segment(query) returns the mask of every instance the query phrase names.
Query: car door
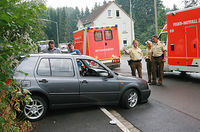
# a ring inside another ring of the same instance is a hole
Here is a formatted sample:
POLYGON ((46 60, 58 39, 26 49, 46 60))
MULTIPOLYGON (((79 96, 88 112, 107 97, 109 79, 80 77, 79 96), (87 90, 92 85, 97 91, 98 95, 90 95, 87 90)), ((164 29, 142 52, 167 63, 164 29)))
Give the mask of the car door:
POLYGON ((48 92, 50 99, 51 103, 54 104, 68 104, 79 103, 79 86, 77 76, 76 77, 72 59, 68 58, 41 58, 36 71, 36 78, 39 85, 42 89, 48 92))
POLYGON ((84 59, 86 60, 81 60, 83 65, 84 65, 86 61, 88 64, 88 66, 86 64, 84 67, 89 69, 91 73, 89 74, 81 75, 80 73, 80 80, 79 78, 80 84, 80 99, 81 103, 93 103, 98 104, 113 103, 111 102, 115 103, 118 101, 119 97, 119 91, 120 91, 119 87, 119 83, 117 79, 113 76, 114 77, 109 77, 109 72, 101 65, 97 62, 93 60, 88 60, 84 59), (92 74, 92 70, 94 70, 93 72, 92 74), (89 65, 91 67, 88 67, 89 65))

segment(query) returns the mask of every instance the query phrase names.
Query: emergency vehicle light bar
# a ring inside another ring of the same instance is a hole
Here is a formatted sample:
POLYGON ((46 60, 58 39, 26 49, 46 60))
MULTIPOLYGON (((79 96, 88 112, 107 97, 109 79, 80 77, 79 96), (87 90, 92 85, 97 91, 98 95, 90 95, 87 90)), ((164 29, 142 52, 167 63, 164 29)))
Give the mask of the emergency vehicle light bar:
POLYGON ((107 28, 118 27, 117 23, 116 25, 112 26, 99 27, 87 27, 87 29, 98 29, 107 28))

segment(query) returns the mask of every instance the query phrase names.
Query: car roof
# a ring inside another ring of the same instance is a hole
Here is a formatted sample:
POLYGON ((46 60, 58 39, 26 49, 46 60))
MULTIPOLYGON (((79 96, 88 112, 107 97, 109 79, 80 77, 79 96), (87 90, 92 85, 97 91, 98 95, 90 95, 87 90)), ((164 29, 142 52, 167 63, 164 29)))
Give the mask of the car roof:
POLYGON ((83 59, 93 59, 95 58, 85 55, 75 55, 69 54, 55 53, 44 53, 40 54, 30 54, 30 57, 51 57, 55 58, 60 57, 71 57, 83 59))

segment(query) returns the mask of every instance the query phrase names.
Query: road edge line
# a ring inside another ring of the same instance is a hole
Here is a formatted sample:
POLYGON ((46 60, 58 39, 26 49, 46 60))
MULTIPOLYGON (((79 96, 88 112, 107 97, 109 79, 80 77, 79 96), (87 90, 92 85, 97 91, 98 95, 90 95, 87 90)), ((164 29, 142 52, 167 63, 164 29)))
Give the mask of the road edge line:
MULTIPOLYGON (((136 131, 131 130, 133 131, 131 131, 121 122, 110 112, 106 109, 102 107, 100 107, 100 110, 106 114, 110 119, 116 121, 116 125, 124 132, 141 132, 139 130, 134 127, 136 131)), ((120 114, 115 111, 115 113, 119 114, 120 116, 120 114)))

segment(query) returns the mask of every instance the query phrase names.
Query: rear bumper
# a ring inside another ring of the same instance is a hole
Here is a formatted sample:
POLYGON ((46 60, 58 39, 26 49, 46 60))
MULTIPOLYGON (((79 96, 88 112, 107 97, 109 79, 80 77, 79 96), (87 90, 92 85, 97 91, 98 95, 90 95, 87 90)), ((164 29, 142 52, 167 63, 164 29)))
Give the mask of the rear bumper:
POLYGON ((140 97, 140 102, 143 103, 147 102, 149 97, 151 93, 151 91, 152 90, 149 89, 141 91, 141 97, 140 95, 141 99, 140 97))
POLYGON ((104 63, 107 67, 111 68, 111 69, 120 67, 120 62, 118 63, 104 63))

